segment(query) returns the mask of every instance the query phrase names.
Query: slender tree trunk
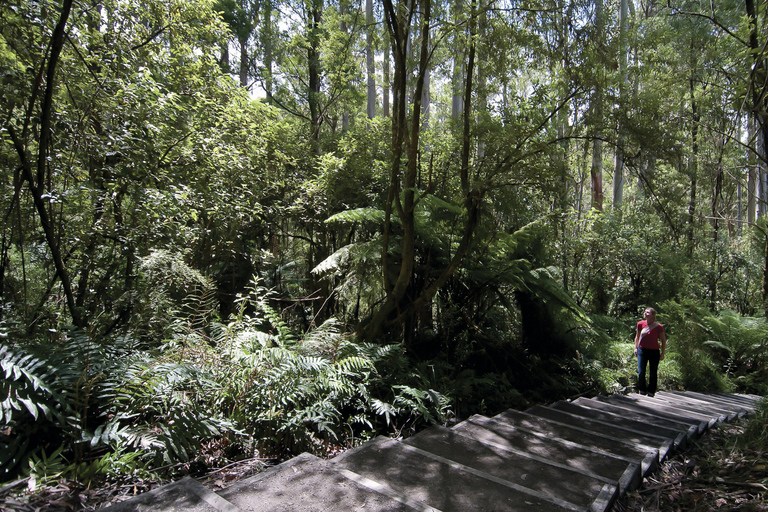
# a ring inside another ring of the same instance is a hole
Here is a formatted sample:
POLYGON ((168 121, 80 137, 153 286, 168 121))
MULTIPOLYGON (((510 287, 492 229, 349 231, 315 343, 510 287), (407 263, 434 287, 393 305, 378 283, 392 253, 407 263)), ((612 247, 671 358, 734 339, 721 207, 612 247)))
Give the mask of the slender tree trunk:
MULTIPOLYGON (((601 78, 599 78, 595 87, 592 100, 592 106, 594 114, 595 137, 592 146, 592 159, 590 172, 592 196, 591 207, 598 211, 602 211, 604 199, 603 178, 603 131, 601 127, 603 122, 604 108, 604 93, 601 78)), ((603 0, 595 0, 595 21, 597 41, 597 52, 602 58, 605 53, 605 17, 603 0)), ((603 77, 606 72, 601 69, 603 77)))
MULTIPOLYGON (((348 29, 346 21, 347 7, 347 0, 340 0, 339 5, 340 13, 341 17, 340 26, 340 31, 348 37, 348 29)), ((345 109, 342 113, 342 132, 347 132, 349 128, 349 114, 345 109)))
MULTIPOLYGON (((620 50, 619 60, 620 70, 619 101, 622 109, 626 98, 626 89, 628 84, 627 59, 628 47, 627 43, 628 35, 628 0, 621 0, 620 14, 619 41, 620 50)), ((613 184, 613 209, 620 209, 623 202, 624 190, 624 147, 625 143, 624 130, 621 120, 619 121, 617 143, 615 158, 613 184)))
POLYGON ((691 117, 692 121, 691 130, 691 154, 688 165, 688 172, 690 180, 690 188, 688 210, 688 224, 687 228, 688 250, 689 255, 693 254, 695 242, 695 233, 697 198, 698 176, 699 143, 698 137, 700 117, 698 103, 695 92, 695 81, 693 75, 696 65, 694 62, 691 69, 690 87, 691 117))
POLYGON ((744 191, 744 187, 741 179, 739 179, 737 183, 737 213, 736 232, 739 237, 742 235, 742 227, 744 219, 744 206, 743 201, 744 191))
POLYGON ((273 18, 273 9, 272 0, 265 0, 264 9, 264 27, 262 30, 262 42, 264 50, 264 56, 265 90, 269 104, 273 102, 272 96, 273 94, 273 81, 272 77, 274 56, 273 55, 273 18))
MULTIPOLYGON (((397 276, 390 285, 389 278, 396 273, 385 270, 393 265, 385 249, 382 255, 383 274, 387 295, 384 302, 374 314, 372 318, 363 328, 361 333, 364 338, 373 341, 381 338, 386 325, 406 330, 413 323, 408 320, 429 303, 437 292, 459 266, 468 252, 479 217, 482 193, 472 188, 469 174, 472 112, 469 107, 472 93, 472 75, 475 63, 476 1, 472 0, 472 13, 470 17, 470 43, 465 92, 467 108, 464 113, 460 181, 465 200, 466 219, 461 240, 447 267, 433 280, 418 290, 413 282, 415 257, 415 188, 421 124, 420 116, 425 74, 429 63, 429 25, 431 14, 431 0, 421 0, 421 47, 416 85, 413 96, 413 113, 407 124, 403 118, 406 110, 405 100, 406 86, 404 82, 408 73, 407 33, 409 14, 403 2, 394 7, 391 0, 384 0, 394 56, 395 68, 395 107, 393 119, 393 161, 388 198, 393 206, 386 206, 383 248, 389 247, 392 209, 396 211, 401 225, 400 260, 397 276), (400 178, 403 155, 406 160, 402 183, 400 178), (410 123, 410 131, 407 141, 404 133, 410 123)), ((403 333, 406 341, 411 338, 408 333, 403 333)))
POLYGON ((766 144, 765 137, 768 133, 765 126, 761 126, 758 121, 757 132, 756 146, 757 152, 757 178, 759 183, 757 196, 758 206, 758 215, 762 216, 766 214, 768 210, 768 155, 766 151, 768 144, 766 144))
POLYGON ((390 69, 390 52, 391 46, 387 40, 387 44, 384 45, 383 70, 383 87, 382 110, 382 115, 389 118, 391 114, 390 109, 390 95, 391 82, 390 69))
MULTIPOLYGON (((482 121, 487 112, 488 104, 488 88, 486 72, 485 59, 481 56, 476 64, 477 72, 477 117, 478 123, 482 121)), ((482 51, 481 55, 487 55, 486 47, 487 43, 482 44, 487 41, 488 10, 486 5, 482 5, 479 11, 478 35, 482 51)), ((477 159, 480 163, 485 157, 485 142, 479 139, 477 150, 477 159)), ((475 53, 481 53, 477 49, 475 53)))
POLYGON ((373 12, 373 0, 366 0, 365 9, 367 27, 366 34, 366 58, 367 80, 367 106, 366 111, 369 119, 374 119, 376 112, 376 94, 375 71, 375 67, 373 47, 373 33, 375 26, 373 12))
MULTIPOLYGON (((85 328, 85 321, 76 305, 76 300, 72 288, 70 277, 66 269, 58 239, 47 208, 48 202, 43 196, 46 189, 46 178, 49 162, 51 139, 54 90, 56 86, 55 81, 59 60, 64 43, 66 26, 73 4, 73 0, 63 0, 59 18, 52 34, 49 57, 46 71, 45 88, 39 120, 39 138, 36 177, 32 164, 27 158, 27 149, 12 127, 8 129, 21 163, 24 178, 27 182, 34 201, 58 277, 61 282, 69 311, 75 326, 85 328)), ((34 102, 34 97, 30 97, 30 102, 34 102)))
POLYGON ((603 173, 602 150, 602 140, 597 138, 593 141, 592 158, 590 173, 592 193, 592 208, 598 211, 603 211, 603 206, 604 195, 603 188, 603 173))
MULTIPOLYGON (((452 92, 451 115, 452 119, 456 120, 460 119, 464 110, 462 85, 464 81, 465 68, 464 55, 461 50, 464 46, 463 41, 460 45, 458 40, 464 36, 457 34, 454 49, 452 80, 452 92)), ((464 0, 456 0, 455 4, 454 20, 457 24, 464 11, 464 0)))
MULTIPOLYGON (((750 226, 755 224, 757 216, 757 192, 758 188, 757 177, 758 175, 757 160, 755 152, 750 150, 748 154, 747 200, 747 219, 750 226)), ((750 146, 755 139, 754 121, 751 117, 747 119, 748 139, 750 146)))
POLYGON ((431 0, 422 0, 421 35, 422 45, 416 87, 414 92, 410 131, 406 145, 406 131, 408 127, 406 115, 407 104, 408 49, 410 28, 409 24, 412 14, 403 2, 393 5, 392 0, 383 0, 391 39, 394 58, 395 111, 393 121, 393 160, 385 216, 382 259, 384 285, 388 295, 365 329, 364 337, 373 340, 379 336, 385 323, 401 304, 411 283, 415 264, 415 188, 417 173, 417 161, 421 123, 421 101, 429 54, 428 49, 431 0), (390 258, 387 251, 391 228, 392 202, 401 223, 402 234, 400 266, 394 283, 390 285, 390 258), (406 160, 405 173, 402 180, 402 200, 400 199, 401 181, 401 165, 404 155, 406 160))
POLYGON ((240 51, 239 74, 239 78, 240 86, 244 88, 248 88, 249 72, 249 58, 247 40, 240 40, 240 51))
POLYGON ((754 0, 745 0, 745 5, 750 31, 749 43, 752 62, 752 71, 750 75, 752 99, 752 108, 755 113, 757 136, 757 156, 759 168, 758 177, 760 185, 760 190, 758 196, 758 209, 759 215, 765 214, 768 201, 768 155, 768 109, 768 78, 764 54, 764 46, 759 39, 759 12, 754 0))
POLYGON ((319 153, 320 149, 319 145, 321 117, 320 114, 320 94, 321 90, 320 67, 320 26, 322 18, 323 4, 323 0, 312 0, 309 6, 308 17, 308 83, 308 102, 310 110, 311 136, 313 143, 315 152, 319 153))

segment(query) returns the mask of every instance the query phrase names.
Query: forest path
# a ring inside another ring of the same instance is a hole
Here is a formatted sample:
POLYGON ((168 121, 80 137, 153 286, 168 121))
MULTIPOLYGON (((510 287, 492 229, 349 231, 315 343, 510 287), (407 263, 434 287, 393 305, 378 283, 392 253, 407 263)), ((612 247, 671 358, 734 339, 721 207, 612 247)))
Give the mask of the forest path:
POLYGON ((752 395, 708 394, 689 392, 658 392, 654 398, 637 394, 608 396, 536 406, 524 412, 508 410, 492 418, 476 415, 450 429, 435 426, 403 441, 380 437, 327 461, 305 453, 214 494, 189 477, 108 508, 110 512, 136 511, 251 512, 358 511, 374 512, 395 511, 475 512, 506 511, 610 511, 618 497, 635 488, 669 455, 717 424, 749 414, 760 397, 752 395))

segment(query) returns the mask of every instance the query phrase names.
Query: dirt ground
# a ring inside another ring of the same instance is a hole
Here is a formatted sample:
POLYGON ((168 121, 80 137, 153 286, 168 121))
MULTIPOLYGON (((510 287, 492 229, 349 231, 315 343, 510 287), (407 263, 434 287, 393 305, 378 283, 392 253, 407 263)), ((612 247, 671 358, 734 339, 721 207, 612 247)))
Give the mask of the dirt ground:
POLYGON ((768 497, 768 446, 746 448, 739 445, 738 440, 744 433, 746 421, 721 425, 705 435, 683 451, 671 457, 662 464, 662 469, 646 480, 641 488, 625 496, 613 509, 618 512, 672 512, 739 511, 743 512, 768 511, 768 506, 765 502, 768 497))

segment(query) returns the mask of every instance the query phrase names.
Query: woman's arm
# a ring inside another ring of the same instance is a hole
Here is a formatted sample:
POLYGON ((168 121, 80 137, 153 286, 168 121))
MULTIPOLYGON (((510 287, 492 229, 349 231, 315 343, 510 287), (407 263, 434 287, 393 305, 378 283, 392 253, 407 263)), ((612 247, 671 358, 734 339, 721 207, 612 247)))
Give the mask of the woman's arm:
POLYGON ((639 323, 636 328, 636 334, 634 342, 635 343, 634 354, 635 355, 637 355, 640 340, 641 336, 641 329, 639 325, 639 323))

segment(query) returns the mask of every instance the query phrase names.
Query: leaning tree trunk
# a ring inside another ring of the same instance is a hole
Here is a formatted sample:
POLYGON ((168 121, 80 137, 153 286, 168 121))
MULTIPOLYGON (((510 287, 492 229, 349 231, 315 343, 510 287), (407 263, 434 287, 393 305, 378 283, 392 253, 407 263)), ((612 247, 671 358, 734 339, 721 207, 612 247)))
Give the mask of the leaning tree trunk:
MULTIPOLYGON (((45 87, 39 119, 39 138, 36 170, 27 157, 27 149, 25 145, 29 124, 29 119, 25 124, 24 132, 19 136, 11 125, 8 129, 21 163, 23 179, 27 181, 54 264, 58 277, 61 283, 74 326, 85 328, 85 320, 78 309, 69 274, 66 268, 58 238, 47 208, 49 203, 44 197, 46 184, 45 178, 49 163, 53 110, 53 98, 55 87, 55 81, 59 60, 65 39, 65 30, 73 4, 73 0, 63 0, 59 18, 52 34, 49 57, 46 70, 45 87)), ((35 102, 37 85, 30 96, 30 102, 35 102)))
POLYGON ((383 239, 382 261, 384 285, 387 294, 385 300, 362 330, 361 335, 370 341, 379 340, 388 327, 403 327, 411 316, 428 303, 458 268, 468 252, 479 217, 482 194, 471 187, 469 168, 471 112, 469 107, 472 90, 472 74, 475 59, 476 3, 472 2, 469 57, 466 76, 465 99, 467 107, 464 111, 460 180, 467 215, 461 240, 450 262, 435 279, 420 290, 414 290, 413 283, 415 256, 415 190, 421 121, 421 101, 428 62, 429 29, 431 0, 422 0, 421 35, 421 48, 416 87, 413 96, 413 110, 407 142, 405 133, 409 126, 404 117, 406 110, 407 45, 408 37, 407 12, 402 2, 395 7, 390 0, 384 1, 395 60, 395 106, 393 122, 393 163, 391 169, 383 239), (393 208, 398 216, 401 224, 400 260, 399 269, 395 271, 387 250, 390 238, 393 208), (406 160, 402 182, 400 178, 403 156, 406 160), (396 274, 396 278, 390 284, 390 277, 396 274))

